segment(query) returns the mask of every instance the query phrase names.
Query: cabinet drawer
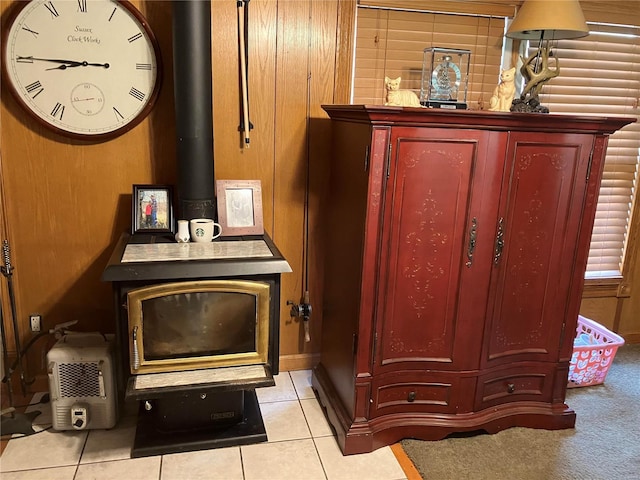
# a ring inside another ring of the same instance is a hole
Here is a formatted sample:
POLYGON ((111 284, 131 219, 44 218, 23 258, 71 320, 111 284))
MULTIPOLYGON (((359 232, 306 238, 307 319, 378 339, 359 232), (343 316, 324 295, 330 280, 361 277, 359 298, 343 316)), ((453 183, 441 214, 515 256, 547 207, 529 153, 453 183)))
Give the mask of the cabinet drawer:
POLYGON ((375 379, 372 383, 370 416, 374 417, 387 414, 412 412, 439 413, 453 413, 465 411, 464 398, 473 399, 474 380, 460 377, 459 375, 449 375, 445 373, 399 372, 392 375, 386 375, 375 379), (461 395, 464 388, 468 389, 468 395, 461 395))
POLYGON ((555 372, 555 366, 523 364, 519 366, 512 365, 507 369, 503 369, 479 376, 475 406, 475 410, 478 411, 498 404, 519 401, 534 401, 547 402, 551 400, 553 388, 553 383, 555 372))

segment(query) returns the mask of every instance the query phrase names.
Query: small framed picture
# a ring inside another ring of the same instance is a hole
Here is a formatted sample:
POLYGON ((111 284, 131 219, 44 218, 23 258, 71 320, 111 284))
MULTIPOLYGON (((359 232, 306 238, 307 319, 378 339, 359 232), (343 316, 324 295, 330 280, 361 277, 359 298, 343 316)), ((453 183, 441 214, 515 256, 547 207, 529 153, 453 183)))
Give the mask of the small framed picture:
POLYGON ((131 234, 137 234, 144 233, 151 234, 174 233, 174 224, 172 200, 173 188, 168 185, 133 185, 132 202, 132 223, 131 234))
POLYGON ((261 185, 260 180, 216 180, 216 187, 218 219, 222 229, 222 236, 259 235, 264 234, 261 185))

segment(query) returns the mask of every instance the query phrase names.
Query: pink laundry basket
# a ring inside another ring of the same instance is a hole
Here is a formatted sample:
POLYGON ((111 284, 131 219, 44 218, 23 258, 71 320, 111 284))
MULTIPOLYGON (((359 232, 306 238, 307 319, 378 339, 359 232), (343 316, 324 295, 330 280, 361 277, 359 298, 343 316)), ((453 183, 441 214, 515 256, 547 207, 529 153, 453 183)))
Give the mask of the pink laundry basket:
POLYGON ((593 320, 579 316, 574 343, 574 347, 569 370, 568 388, 594 385, 603 383, 616 354, 618 348, 624 344, 624 339, 593 320))

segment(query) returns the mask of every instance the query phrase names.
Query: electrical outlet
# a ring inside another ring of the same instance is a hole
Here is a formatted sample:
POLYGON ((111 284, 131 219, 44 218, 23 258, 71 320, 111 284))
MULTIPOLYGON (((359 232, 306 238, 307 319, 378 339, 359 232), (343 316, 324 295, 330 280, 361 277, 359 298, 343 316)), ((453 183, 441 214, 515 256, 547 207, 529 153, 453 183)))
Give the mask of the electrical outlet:
POLYGON ((31 316, 30 314, 30 327, 32 332, 40 332, 41 330, 41 315, 36 314, 32 314, 31 316))

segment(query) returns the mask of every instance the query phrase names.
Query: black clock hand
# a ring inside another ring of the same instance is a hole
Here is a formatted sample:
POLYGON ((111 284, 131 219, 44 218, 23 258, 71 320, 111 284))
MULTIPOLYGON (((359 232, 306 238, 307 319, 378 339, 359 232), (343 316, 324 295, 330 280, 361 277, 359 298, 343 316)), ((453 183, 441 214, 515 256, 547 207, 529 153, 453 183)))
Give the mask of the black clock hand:
POLYGON ((95 66, 107 68, 110 68, 110 64, 108 63, 98 63, 82 62, 82 65, 85 66, 95 66))
POLYGON ((64 70, 68 68, 78 67, 82 65, 80 64, 73 64, 71 65, 61 65, 57 67, 54 67, 46 69, 47 70, 52 70, 57 69, 64 70))
POLYGON ((84 61, 82 62, 72 62, 71 64, 65 65, 61 65, 57 67, 52 67, 45 70, 52 70, 57 69, 64 70, 68 68, 71 68, 83 66, 83 67, 90 66, 96 66, 100 67, 109 68, 111 64, 107 63, 92 63, 84 61))

